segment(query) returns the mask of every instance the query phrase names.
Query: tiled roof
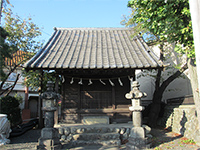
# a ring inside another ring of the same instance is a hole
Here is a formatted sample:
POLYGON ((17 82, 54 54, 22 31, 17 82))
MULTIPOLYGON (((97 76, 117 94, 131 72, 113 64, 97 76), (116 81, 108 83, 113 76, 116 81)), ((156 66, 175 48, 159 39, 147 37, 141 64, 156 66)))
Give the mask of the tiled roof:
POLYGON ((136 37, 131 39, 132 32, 131 28, 55 28, 55 31, 45 46, 31 59, 24 65, 25 68, 30 69, 80 69, 102 69, 133 68, 154 68, 163 67, 163 63, 159 61, 157 56, 153 53, 142 39, 136 37))
POLYGON ((22 64, 30 58, 31 57, 27 54, 31 54, 30 53, 19 50, 17 52, 13 53, 11 57, 13 58, 9 59, 11 58, 5 58, 5 65, 8 66, 12 66, 20 64, 22 64))

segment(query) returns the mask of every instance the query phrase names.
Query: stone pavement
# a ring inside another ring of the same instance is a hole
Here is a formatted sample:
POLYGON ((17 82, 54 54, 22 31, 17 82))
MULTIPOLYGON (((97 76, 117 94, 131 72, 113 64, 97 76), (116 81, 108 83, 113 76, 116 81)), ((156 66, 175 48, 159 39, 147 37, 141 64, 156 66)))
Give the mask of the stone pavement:
MULTIPOLYGON (((168 149, 181 150, 200 150, 200 146, 198 146, 192 142, 192 140, 187 139, 175 133, 159 128, 160 129, 152 129, 151 133, 153 136, 151 139, 152 145, 151 150, 155 149, 156 150, 164 150, 168 149)), ((26 150, 34 150, 37 144, 40 133, 41 130, 37 129, 28 131, 24 134, 20 136, 11 138, 11 143, 0 147, 1 150, 17 150, 21 149, 26 150)), ((99 145, 91 145, 75 146, 70 148, 68 145, 63 145, 63 150, 65 149, 72 150, 125 150, 127 146, 123 145, 120 147, 105 146, 99 145)))

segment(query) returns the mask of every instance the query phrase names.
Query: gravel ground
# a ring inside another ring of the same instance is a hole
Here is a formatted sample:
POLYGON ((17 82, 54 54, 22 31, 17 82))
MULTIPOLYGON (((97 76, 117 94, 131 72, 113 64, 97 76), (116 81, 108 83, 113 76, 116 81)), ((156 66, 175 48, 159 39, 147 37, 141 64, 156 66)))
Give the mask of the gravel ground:
POLYGON ((174 133, 170 131, 163 129, 152 129, 151 133, 153 137, 151 140, 152 142, 152 148, 150 149, 159 150, 173 149, 176 150, 200 150, 200 146, 197 146, 193 141, 182 136, 176 133, 174 133))
MULTIPOLYGON (((151 134, 154 136, 151 138, 152 144, 151 150, 164 150, 168 149, 181 150, 200 150, 200 146, 198 146, 191 141, 186 138, 179 135, 175 133, 162 129, 152 129, 151 134)), ((28 131, 24 134, 20 136, 11 138, 11 142, 12 143, 1 146, 0 147, 1 150, 32 150, 36 149, 37 142, 40 135, 41 130, 37 129, 33 129, 28 131)), ((63 150, 89 150, 117 150, 121 149, 126 150, 125 145, 123 145, 119 148, 110 146, 111 147, 107 147, 100 145, 92 145, 88 146, 88 145, 71 148, 68 148, 67 145, 63 145, 63 150)))

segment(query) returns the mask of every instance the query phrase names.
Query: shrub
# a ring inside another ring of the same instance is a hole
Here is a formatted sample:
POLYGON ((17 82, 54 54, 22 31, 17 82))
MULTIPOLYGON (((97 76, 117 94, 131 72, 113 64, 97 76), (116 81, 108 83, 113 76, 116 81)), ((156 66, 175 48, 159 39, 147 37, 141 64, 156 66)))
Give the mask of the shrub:
POLYGON ((0 112, 0 113, 4 114, 8 114, 7 115, 9 122, 10 120, 11 126, 15 126, 21 123, 22 122, 20 110, 19 106, 19 102, 15 97, 8 96, 0 98, 1 107, 0 112))

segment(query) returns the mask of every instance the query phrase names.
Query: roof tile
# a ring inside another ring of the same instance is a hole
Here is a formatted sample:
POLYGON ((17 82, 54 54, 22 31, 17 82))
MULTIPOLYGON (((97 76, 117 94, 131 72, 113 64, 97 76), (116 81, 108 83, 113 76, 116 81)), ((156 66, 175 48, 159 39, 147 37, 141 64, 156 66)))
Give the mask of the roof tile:
POLYGON ((24 66, 29 69, 94 69, 133 68, 154 68, 163 67, 163 64, 159 62, 157 56, 153 53, 142 39, 138 38, 131 38, 132 32, 131 28, 57 28, 52 36, 48 42, 32 59, 27 62, 24 66))

